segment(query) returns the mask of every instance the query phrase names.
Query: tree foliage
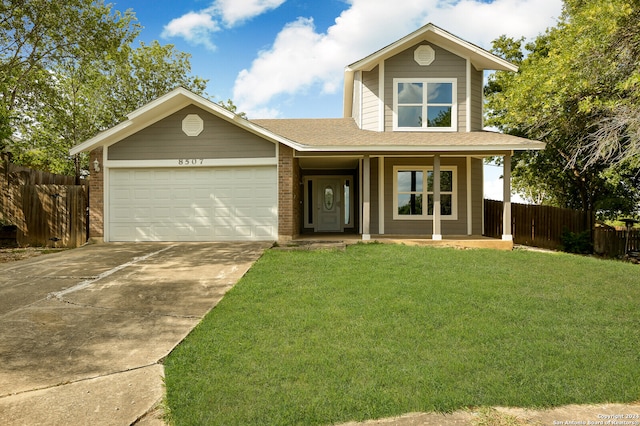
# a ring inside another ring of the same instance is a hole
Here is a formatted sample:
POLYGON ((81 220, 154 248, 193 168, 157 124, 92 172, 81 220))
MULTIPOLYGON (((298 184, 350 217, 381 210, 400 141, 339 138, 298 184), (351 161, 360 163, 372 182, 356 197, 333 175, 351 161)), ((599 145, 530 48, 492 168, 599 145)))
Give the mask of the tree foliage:
POLYGON ((78 174, 84 158, 69 158, 69 148, 122 121, 128 113, 177 87, 181 86, 200 94, 204 93, 206 81, 198 77, 191 76, 190 55, 178 51, 171 45, 162 45, 157 42, 132 46, 141 29, 132 11, 120 12, 99 0, 67 0, 63 2, 52 2, 48 0, 0 0, 0 100, 2 111, 0 122, 1 149, 10 150, 16 162, 60 173, 78 174))
POLYGON ((566 0, 563 12, 556 26, 539 35, 533 42, 525 44, 523 39, 511 39, 504 36, 494 41, 494 52, 518 64, 521 68, 518 73, 497 72, 490 79, 486 92, 488 108, 487 124, 495 126, 505 132, 547 142, 545 151, 520 153, 514 157, 514 187, 536 201, 564 207, 593 209, 614 214, 621 212, 627 213, 636 209, 639 198, 640 134, 640 29, 637 24, 639 16, 638 1, 616 0, 605 2, 594 0, 566 0))

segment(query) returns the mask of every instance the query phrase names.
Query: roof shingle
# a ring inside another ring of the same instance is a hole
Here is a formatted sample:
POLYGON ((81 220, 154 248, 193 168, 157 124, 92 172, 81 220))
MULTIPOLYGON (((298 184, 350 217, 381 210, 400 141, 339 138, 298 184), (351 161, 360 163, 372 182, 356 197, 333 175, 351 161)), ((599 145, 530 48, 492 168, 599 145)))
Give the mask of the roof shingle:
POLYGON ((382 132, 377 132, 359 129, 352 118, 337 118, 335 119, 256 119, 251 122, 296 143, 309 150, 359 150, 372 149, 393 151, 397 150, 422 148, 426 151, 441 151, 518 150, 543 149, 545 144, 541 142, 495 132, 486 131, 464 132, 408 132, 404 131, 382 132))

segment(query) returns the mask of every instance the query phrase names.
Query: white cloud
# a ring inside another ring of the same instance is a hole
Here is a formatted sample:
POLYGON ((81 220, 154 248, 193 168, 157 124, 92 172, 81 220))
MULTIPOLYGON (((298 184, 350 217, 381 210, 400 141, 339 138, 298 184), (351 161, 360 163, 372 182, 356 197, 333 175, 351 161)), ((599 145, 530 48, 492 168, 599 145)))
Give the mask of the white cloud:
POLYGON ((317 90, 326 93, 337 93, 342 90, 342 80, 344 67, 389 44, 430 22, 466 40, 488 49, 492 40, 503 34, 510 36, 533 38, 554 24, 561 12, 562 0, 496 0, 489 4, 476 0, 394 0, 348 0, 351 6, 338 17, 335 24, 322 33, 317 32, 312 19, 302 18, 285 26, 269 49, 259 53, 249 68, 241 71, 237 77, 234 89, 234 100, 241 110, 256 118, 256 111, 263 108, 278 97, 291 96, 311 90, 317 90))
POLYGON ((276 8, 287 0, 216 0, 209 7, 196 12, 192 11, 170 21, 164 28, 162 36, 166 38, 175 37, 181 37, 192 44, 201 45, 211 50, 215 50, 215 45, 211 40, 213 33, 220 31, 223 27, 231 27, 276 8))
POLYGON ((260 15, 266 12, 277 8, 287 0, 216 0, 209 10, 220 15, 228 26, 232 26, 239 23, 260 15))
POLYGON ((202 45, 211 50, 215 49, 215 45, 211 42, 210 37, 213 33, 220 30, 219 25, 208 12, 190 12, 169 22, 164 28, 162 35, 164 37, 181 37, 189 42, 202 45))

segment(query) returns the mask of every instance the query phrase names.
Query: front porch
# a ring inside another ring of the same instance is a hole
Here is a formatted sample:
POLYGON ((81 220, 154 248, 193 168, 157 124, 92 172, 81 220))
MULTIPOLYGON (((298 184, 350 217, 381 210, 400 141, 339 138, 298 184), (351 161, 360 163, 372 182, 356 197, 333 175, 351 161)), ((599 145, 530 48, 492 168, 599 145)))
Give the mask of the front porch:
POLYGON ((489 249, 505 250, 509 251, 513 249, 513 241, 499 239, 477 235, 465 236, 445 236, 441 239, 437 240, 432 239, 431 236, 397 235, 386 234, 384 235, 371 235, 371 239, 363 242, 362 235, 353 233, 349 234, 343 233, 314 233, 312 234, 303 234, 290 241, 283 244, 285 246, 321 246, 325 245, 329 247, 333 244, 342 243, 346 245, 361 243, 380 243, 448 247, 452 247, 464 249, 476 248, 489 249))
POLYGON ((281 241, 343 241, 347 244, 359 241, 400 242, 407 244, 462 247, 493 248, 507 250, 513 249, 510 213, 510 152, 490 152, 503 157, 504 204, 502 240, 483 237, 483 187, 484 181, 483 158, 490 153, 461 153, 403 152, 395 155, 328 152, 314 155, 281 148, 279 155, 279 233, 281 241))

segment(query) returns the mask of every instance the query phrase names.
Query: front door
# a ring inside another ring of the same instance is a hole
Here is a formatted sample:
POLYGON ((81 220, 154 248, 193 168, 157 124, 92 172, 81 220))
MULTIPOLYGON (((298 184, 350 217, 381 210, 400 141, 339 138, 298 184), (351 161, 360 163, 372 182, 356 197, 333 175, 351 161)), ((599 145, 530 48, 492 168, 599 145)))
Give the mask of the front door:
POLYGON ((317 223, 316 228, 316 232, 343 232, 342 210, 343 212, 341 191, 342 181, 340 178, 321 178, 317 180, 315 199, 316 198, 317 223))

